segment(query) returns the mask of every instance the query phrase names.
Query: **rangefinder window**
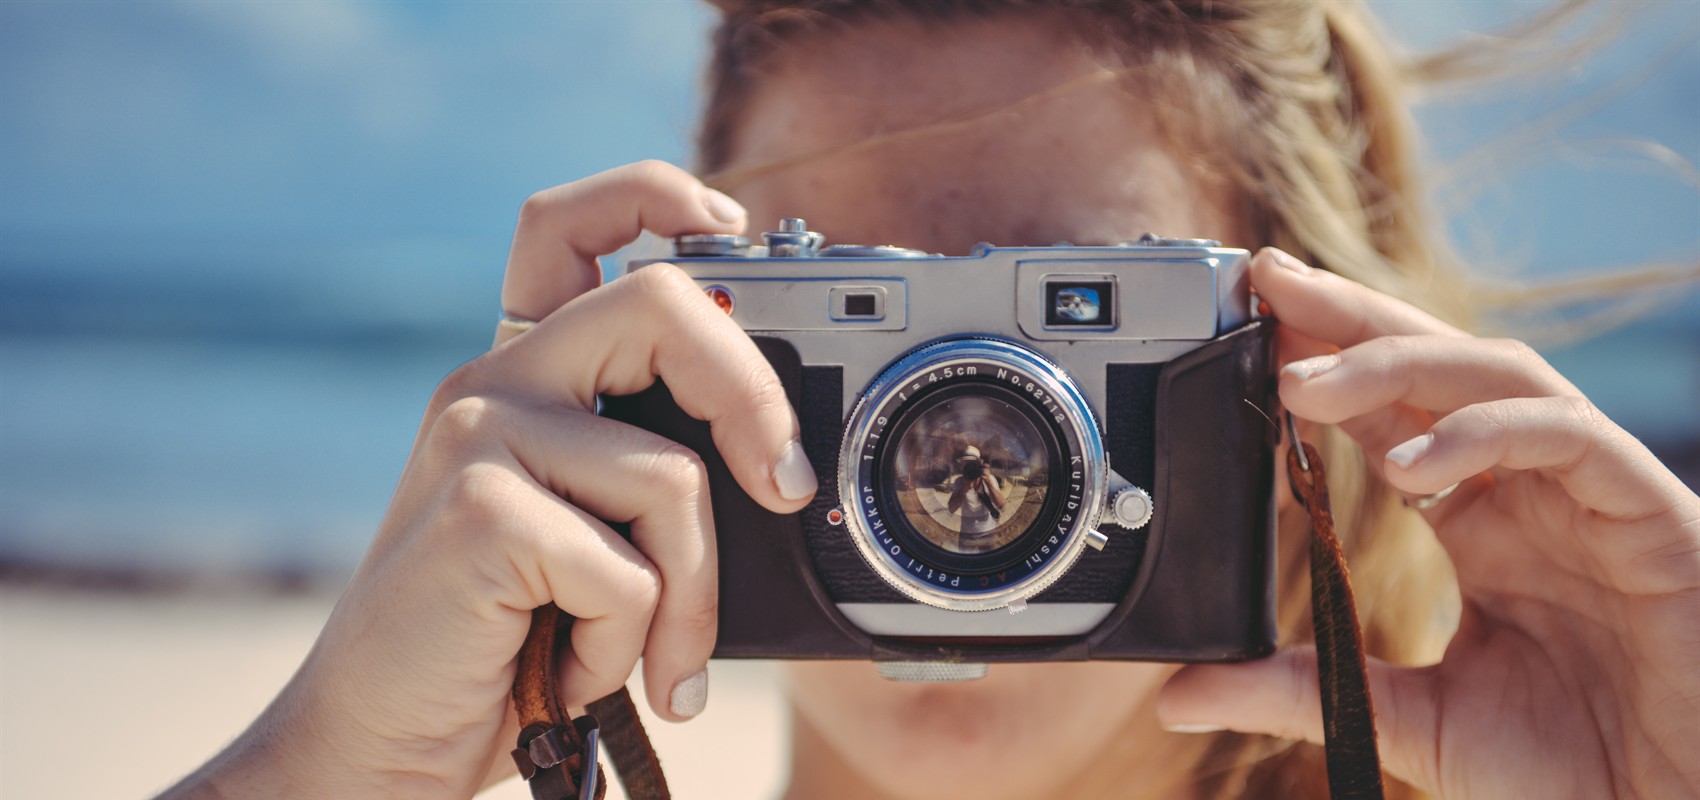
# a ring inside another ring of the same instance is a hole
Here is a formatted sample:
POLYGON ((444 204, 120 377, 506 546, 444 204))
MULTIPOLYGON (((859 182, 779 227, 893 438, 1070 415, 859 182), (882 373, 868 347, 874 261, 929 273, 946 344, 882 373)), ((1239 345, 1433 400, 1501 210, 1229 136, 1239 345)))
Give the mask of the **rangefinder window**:
POLYGON ((1048 279, 1043 284, 1044 292, 1045 323, 1047 327, 1061 327, 1108 329, 1115 327, 1115 281, 1106 279, 1089 280, 1063 279, 1048 279))
POLYGON ((874 286, 841 286, 830 289, 829 296, 831 318, 836 321, 875 321, 884 319, 886 294, 884 287, 874 286))

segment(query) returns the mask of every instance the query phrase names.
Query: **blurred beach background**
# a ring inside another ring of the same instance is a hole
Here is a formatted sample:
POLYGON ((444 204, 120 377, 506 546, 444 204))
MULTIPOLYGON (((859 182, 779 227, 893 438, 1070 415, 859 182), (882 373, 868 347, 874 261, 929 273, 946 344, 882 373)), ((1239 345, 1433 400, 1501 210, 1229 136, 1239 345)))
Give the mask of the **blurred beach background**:
MULTIPOLYGON (((284 2, 0 3, 0 797, 142 797, 167 786, 240 731, 295 669, 381 517, 434 384, 489 344, 515 211, 530 192, 645 157, 686 164, 711 13, 702 2, 474 3, 284 2)), ((1700 4, 1599 3, 1584 29, 1624 28, 1594 56, 1551 62, 1529 52, 1530 75, 1431 96, 1419 108, 1438 197, 1461 253, 1496 281, 1548 282, 1700 258, 1700 4)), ((1597 303, 1559 320, 1507 313, 1503 325, 1525 335, 1612 418, 1645 441, 1693 486, 1700 477, 1700 298, 1668 289, 1645 299, 1617 326, 1619 305, 1597 303)), ((784 707, 769 664, 716 664, 708 716, 689 725, 653 724, 682 796, 772 796, 783 780, 784 707)), ((1419 50, 1491 32, 1545 4, 1382 0, 1372 3, 1400 42, 1419 50)), ((525 797, 522 785, 509 781, 492 796, 525 797)))

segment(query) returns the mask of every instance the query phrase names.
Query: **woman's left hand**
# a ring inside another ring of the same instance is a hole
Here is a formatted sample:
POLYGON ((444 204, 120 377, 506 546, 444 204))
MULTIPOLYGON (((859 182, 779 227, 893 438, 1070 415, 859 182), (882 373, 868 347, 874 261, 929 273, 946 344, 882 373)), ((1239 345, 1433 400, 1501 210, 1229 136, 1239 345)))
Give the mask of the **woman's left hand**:
MULTIPOLYGON (((1282 356, 1290 361, 1279 376, 1282 403, 1301 419, 1340 425, 1370 456, 1391 486, 1415 499, 1458 487, 1423 512, 1455 566, 1462 602, 1461 624, 1439 664, 1414 669, 1371 660, 1370 674, 1384 765, 1390 773, 1442 798, 1700 797, 1700 501, 1638 441, 1610 421, 1525 344, 1473 338, 1402 302, 1268 249, 1251 262, 1251 281, 1283 325, 1282 356)), ((1168 683, 1158 701, 1164 725, 1194 730, 1212 727, 1323 742, 1314 650, 1295 648, 1254 663, 1188 666, 1168 683)))

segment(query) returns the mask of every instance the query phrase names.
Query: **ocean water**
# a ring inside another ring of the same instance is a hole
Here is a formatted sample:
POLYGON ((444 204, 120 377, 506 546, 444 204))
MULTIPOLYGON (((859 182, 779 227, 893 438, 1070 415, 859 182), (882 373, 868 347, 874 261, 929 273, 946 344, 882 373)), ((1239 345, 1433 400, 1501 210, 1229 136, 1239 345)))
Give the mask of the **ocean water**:
MULTIPOLYGON (((81 570, 165 573, 292 573, 333 576, 353 568, 381 518, 433 388, 449 371, 484 348, 486 331, 467 325, 465 335, 408 338, 367 335, 294 341, 225 335, 218 337, 39 335, 9 329, 0 345, 0 562, 81 570)), ((1551 353, 1552 360, 1612 416, 1649 442, 1674 450, 1700 443, 1700 334, 1668 325, 1647 325, 1551 353)))
POLYGON ((101 569, 342 571, 352 566, 372 533, 403 465, 422 409, 435 385, 464 355, 440 348, 271 346, 141 339, 8 339, 0 340, 0 368, 6 385, 0 423, 0 509, 0 558, 101 569))

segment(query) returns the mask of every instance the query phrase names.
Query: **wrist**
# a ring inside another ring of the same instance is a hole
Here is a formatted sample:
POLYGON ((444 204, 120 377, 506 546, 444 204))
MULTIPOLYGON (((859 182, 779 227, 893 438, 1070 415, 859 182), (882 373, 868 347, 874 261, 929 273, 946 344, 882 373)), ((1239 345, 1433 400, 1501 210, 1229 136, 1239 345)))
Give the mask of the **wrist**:
POLYGON ((205 765, 159 796, 158 800, 225 800, 235 798, 275 798, 308 796, 325 797, 333 796, 326 786, 304 782, 287 768, 288 760, 281 751, 282 742, 255 741, 255 728, 251 728, 205 765))
POLYGON ((369 797, 382 796, 358 779, 360 772, 319 728, 312 724, 298 724, 304 712, 291 702, 291 686, 242 733, 206 764, 160 796, 157 800, 223 800, 227 798, 369 797))

